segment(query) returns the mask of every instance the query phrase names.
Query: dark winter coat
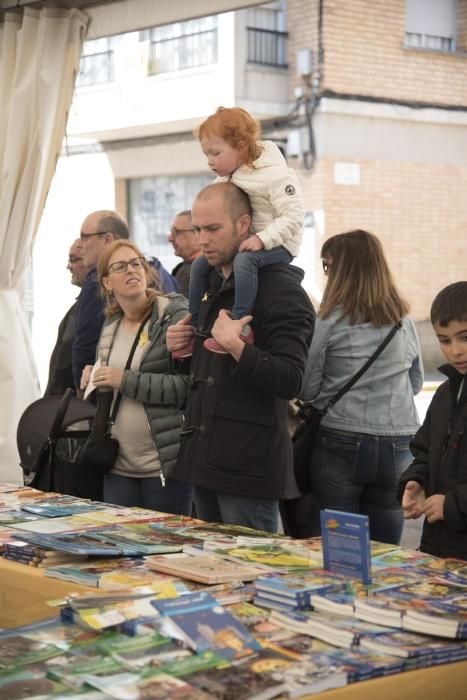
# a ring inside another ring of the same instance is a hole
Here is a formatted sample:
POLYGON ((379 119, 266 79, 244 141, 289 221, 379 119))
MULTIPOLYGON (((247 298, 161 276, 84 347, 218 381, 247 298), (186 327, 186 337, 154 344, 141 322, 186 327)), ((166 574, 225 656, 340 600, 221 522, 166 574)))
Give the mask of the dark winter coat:
POLYGON ((219 314, 220 309, 231 309, 234 301, 234 277, 229 278, 222 286, 222 278, 214 269, 211 274, 211 289, 201 302, 199 331, 192 359, 185 428, 182 434, 182 443, 174 474, 175 478, 218 491, 243 496, 273 499, 298 496, 293 474, 291 442, 287 430, 287 404, 300 390, 315 318, 313 307, 301 285, 303 271, 290 265, 270 265, 259 271, 259 288, 253 311, 254 344, 245 346, 238 363, 229 355, 220 355, 209 352, 202 345, 219 314))
POLYGON ((445 494, 444 511, 444 519, 430 524, 425 519, 421 542, 421 550, 437 556, 461 558, 467 560, 467 380, 464 384, 458 403, 456 400, 463 376, 448 364, 439 369, 449 377, 437 390, 429 407, 423 424, 416 434, 410 446, 415 461, 403 474, 400 481, 400 499, 407 482, 413 480, 421 484, 425 491, 427 497, 436 494, 445 494))
POLYGON ((49 366, 49 374, 48 381, 44 396, 53 395, 62 395, 67 388, 74 388, 75 384, 73 377, 72 364, 72 349, 75 333, 76 310, 79 301, 75 301, 63 318, 58 329, 57 340, 52 353, 49 366))

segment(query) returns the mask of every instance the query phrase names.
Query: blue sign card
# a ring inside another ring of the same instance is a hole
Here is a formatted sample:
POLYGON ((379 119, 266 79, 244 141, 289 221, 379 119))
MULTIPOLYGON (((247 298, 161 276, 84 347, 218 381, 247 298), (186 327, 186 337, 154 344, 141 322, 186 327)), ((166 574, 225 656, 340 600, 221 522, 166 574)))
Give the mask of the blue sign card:
POLYGON ((365 584, 371 584, 371 568, 369 522, 368 516, 325 509, 320 512, 324 568, 330 571, 359 579, 365 584))

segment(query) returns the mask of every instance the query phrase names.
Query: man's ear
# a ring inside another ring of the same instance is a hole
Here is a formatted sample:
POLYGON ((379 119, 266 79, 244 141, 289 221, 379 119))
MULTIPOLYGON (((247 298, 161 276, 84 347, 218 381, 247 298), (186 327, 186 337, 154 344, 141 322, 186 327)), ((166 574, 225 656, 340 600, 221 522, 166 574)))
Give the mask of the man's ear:
POLYGON ((105 244, 107 244, 112 243, 115 239, 113 233, 109 232, 106 232, 104 238, 105 244))
POLYGON ((242 214, 237 220, 237 230, 241 240, 245 240, 248 236, 251 223, 251 218, 249 214, 242 214))

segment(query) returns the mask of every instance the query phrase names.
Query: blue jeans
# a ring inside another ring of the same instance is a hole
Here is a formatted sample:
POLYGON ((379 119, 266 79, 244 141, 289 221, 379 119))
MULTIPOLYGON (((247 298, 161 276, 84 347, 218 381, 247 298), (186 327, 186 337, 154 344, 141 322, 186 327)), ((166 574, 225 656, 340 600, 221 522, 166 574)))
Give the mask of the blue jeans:
POLYGON ((159 477, 138 478, 134 477, 127 477, 111 473, 104 476, 104 501, 108 503, 131 507, 140 507, 158 511, 182 515, 191 515, 192 507, 192 489, 191 485, 168 478, 164 487, 159 477))
POLYGON ((278 517, 279 507, 278 500, 254 498, 223 493, 202 487, 194 486, 194 498, 197 517, 208 522, 216 522, 241 525, 268 532, 277 533, 278 527, 278 517))
POLYGON ((343 431, 322 427, 318 432, 311 459, 311 482, 317 505, 314 526, 314 534, 319 534, 319 509, 326 508, 347 512, 364 514, 369 516, 371 538, 383 542, 398 544, 401 538, 404 520, 402 510, 397 498, 397 489, 399 478, 412 461, 409 445, 411 436, 374 436, 343 431))
MULTIPOLYGON (((233 269, 235 281, 235 301, 231 313, 233 319, 239 319, 251 313, 257 295, 258 279, 258 269, 268 265, 278 263, 290 263, 293 258, 286 248, 279 246, 269 250, 263 249, 259 251, 245 251, 236 253, 233 263, 233 269)), ((201 299, 209 284, 210 266, 204 256, 200 256, 193 261, 190 274, 189 297, 189 310, 192 316, 194 325, 198 325, 199 311, 201 299)))

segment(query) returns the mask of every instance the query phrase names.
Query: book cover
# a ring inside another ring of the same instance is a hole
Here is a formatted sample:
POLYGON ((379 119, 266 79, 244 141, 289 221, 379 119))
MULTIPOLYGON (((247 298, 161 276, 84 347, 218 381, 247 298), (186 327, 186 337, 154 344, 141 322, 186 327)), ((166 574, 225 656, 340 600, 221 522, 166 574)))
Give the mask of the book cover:
POLYGON ((206 692, 212 700, 223 700, 227 698, 235 698, 235 700, 267 700, 278 696, 288 689, 284 678, 273 678, 273 671, 290 665, 294 661, 275 651, 262 649, 257 651, 251 658, 241 660, 241 663, 232 664, 224 668, 215 668, 195 673, 185 677, 187 681, 206 692))
POLYGON ((300 697, 309 693, 321 692, 327 688, 346 686, 347 674, 338 669, 336 664, 324 657, 314 660, 311 656, 298 661, 273 650, 263 649, 249 658, 225 668, 201 673, 189 677, 190 682, 199 686, 213 698, 223 699, 227 697, 239 700, 264 700, 284 694, 290 698, 300 697))
POLYGON ((114 545, 110 543, 103 543, 79 533, 74 533, 49 535, 27 532, 23 532, 14 536, 21 540, 48 549, 52 549, 81 555, 106 556, 122 556, 124 553, 123 548, 114 545))
POLYGON ((152 666, 159 666, 169 661, 191 655, 190 651, 175 643, 170 639, 153 630, 150 634, 129 637, 121 634, 113 636, 109 639, 97 639, 96 650, 106 656, 110 656, 128 670, 137 672, 144 668, 148 668, 152 666))
MULTIPOLYGON (((145 568, 143 559, 140 557, 128 557, 124 558, 116 557, 116 558, 53 566, 48 567, 44 573, 45 577, 56 578, 62 580, 75 582, 83 585, 99 587, 103 577, 107 574, 113 574, 117 573, 121 575, 130 574, 145 568)), ((135 584, 135 579, 133 579, 125 588, 130 587, 135 584)), ((146 570, 147 577, 150 578, 150 573, 146 570)), ((147 582, 139 580, 139 584, 147 582)))
POLYGON ((365 584, 371 584, 371 569, 369 523, 368 516, 325 509, 320 515, 323 551, 323 562, 324 568, 334 572, 357 578, 365 584))
POLYGON ((314 593, 321 593, 335 587, 336 583, 336 577, 326 572, 319 573, 309 576, 306 579, 298 577, 282 576, 273 576, 260 578, 255 581, 256 590, 265 593, 273 594, 282 598, 290 599, 299 607, 310 606, 310 595, 314 593))
POLYGON ((173 533, 165 533, 162 531, 156 531, 143 522, 139 524, 124 524, 118 525, 108 528, 100 528, 88 533, 91 538, 106 543, 111 543, 118 547, 120 547, 129 553, 131 549, 135 555, 140 555, 176 552, 181 552, 184 543, 190 541, 195 541, 191 538, 179 536, 173 533))
POLYGON ((62 655, 64 650, 54 644, 42 642, 24 635, 16 634, 17 635, 0 638, 0 668, 6 669, 23 666, 62 655))
POLYGON ((104 677, 87 674, 83 677, 87 684, 103 692, 105 696, 119 700, 134 700, 138 698, 150 698, 154 700, 195 700, 210 700, 210 696, 184 680, 162 673, 153 676, 145 679, 130 673, 122 673, 109 677, 104 677))
POLYGON ((215 554, 204 554, 193 556, 184 554, 178 555, 156 556, 146 557, 145 561, 149 568, 203 583, 212 584, 233 581, 248 581, 256 578, 264 572, 254 566, 249 566, 226 560, 215 554))
POLYGON ((177 599, 157 600, 151 600, 152 604, 159 614, 165 619, 165 623, 161 628, 163 633, 185 641, 188 645, 198 653, 208 650, 223 650, 233 657, 248 653, 259 648, 259 644, 252 636, 246 627, 218 603, 212 596, 204 592, 188 594, 177 599))
POLYGON ((351 649, 343 649, 333 650, 327 653, 337 664, 342 665, 348 675, 348 682, 351 683, 403 672, 407 660, 386 654, 379 654, 357 647, 351 649))
POLYGON ((270 545, 266 544, 261 546, 238 546, 234 548, 225 549, 221 549, 217 552, 222 556, 237 561, 247 562, 263 568, 263 571, 269 571, 274 570, 287 572, 298 571, 322 567, 321 559, 313 557, 313 553, 308 553, 305 549, 302 554, 298 554, 295 550, 284 545, 270 545))
POLYGON ((34 667, 29 667, 15 670, 9 673, 0 674, 0 698, 3 700, 10 700, 21 698, 42 699, 52 697, 60 697, 61 692, 65 698, 66 691, 70 689, 57 682, 46 677, 46 673, 34 667))

